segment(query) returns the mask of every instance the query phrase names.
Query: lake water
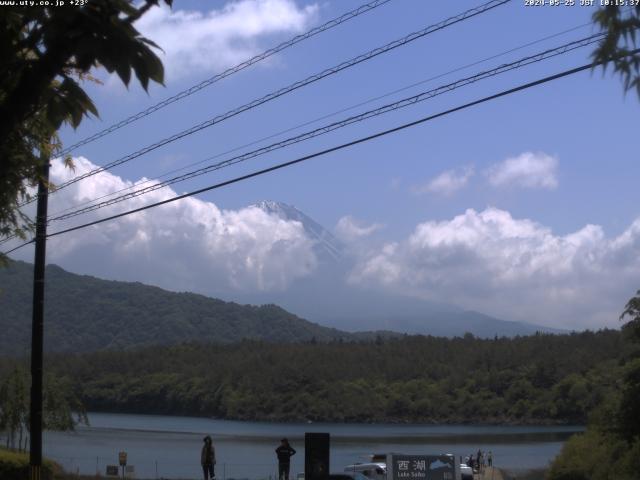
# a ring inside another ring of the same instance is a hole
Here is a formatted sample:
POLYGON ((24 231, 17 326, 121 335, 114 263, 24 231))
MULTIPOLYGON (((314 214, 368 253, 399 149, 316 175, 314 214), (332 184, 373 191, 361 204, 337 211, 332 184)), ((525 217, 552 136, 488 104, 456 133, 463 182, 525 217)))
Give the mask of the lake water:
POLYGON ((165 416, 91 413, 89 427, 80 427, 73 433, 46 432, 44 436, 44 454, 60 463, 68 470, 86 474, 105 473, 106 465, 118 465, 118 451, 127 451, 129 465, 134 465, 136 478, 167 478, 200 479, 202 475, 200 464, 200 452, 203 437, 208 434, 213 437, 217 456, 216 476, 221 480, 247 478, 251 479, 278 478, 274 449, 279 445, 279 439, 286 436, 298 453, 292 459, 292 474, 304 471, 304 432, 327 432, 331 434, 331 471, 341 471, 345 465, 367 461, 371 453, 441 454, 452 453, 458 456, 465 456, 480 450, 493 452, 495 466, 513 469, 544 467, 557 455, 566 439, 582 427, 455 426, 414 425, 304 424, 288 424, 226 421, 201 418, 165 416))

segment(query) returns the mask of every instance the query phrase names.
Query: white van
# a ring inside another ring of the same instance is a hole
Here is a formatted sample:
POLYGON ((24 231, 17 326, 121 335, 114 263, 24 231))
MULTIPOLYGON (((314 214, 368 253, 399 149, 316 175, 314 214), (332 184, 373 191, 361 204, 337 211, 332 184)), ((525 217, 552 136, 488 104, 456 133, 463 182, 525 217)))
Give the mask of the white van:
POLYGON ((358 463, 346 466, 344 469, 345 472, 359 472, 367 477, 372 480, 387 480, 387 468, 385 462, 370 462, 368 463, 358 463))

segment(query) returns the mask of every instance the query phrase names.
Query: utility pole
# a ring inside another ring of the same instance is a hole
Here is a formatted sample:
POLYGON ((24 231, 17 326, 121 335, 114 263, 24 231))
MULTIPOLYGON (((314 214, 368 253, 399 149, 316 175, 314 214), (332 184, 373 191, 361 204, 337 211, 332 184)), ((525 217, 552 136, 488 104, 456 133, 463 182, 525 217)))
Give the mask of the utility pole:
POLYGON ((38 183, 38 191, 36 225, 33 297, 32 323, 31 362, 30 428, 30 480, 41 480, 42 450, 43 404, 43 354, 45 269, 48 196, 49 174, 49 156, 41 152, 41 177, 38 183))

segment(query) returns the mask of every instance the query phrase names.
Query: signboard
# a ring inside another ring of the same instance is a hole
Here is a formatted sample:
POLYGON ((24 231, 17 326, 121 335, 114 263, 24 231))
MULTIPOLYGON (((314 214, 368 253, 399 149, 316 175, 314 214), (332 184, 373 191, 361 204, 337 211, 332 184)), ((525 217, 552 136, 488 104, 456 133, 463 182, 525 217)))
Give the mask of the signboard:
POLYGON ((119 466, 115 465, 107 465, 106 468, 106 476, 119 476, 119 466))
POLYGON ((127 454, 125 451, 121 451, 120 453, 119 451, 119 462, 120 466, 126 466, 127 462, 127 454))
POLYGON ((456 474, 455 457, 447 455, 398 455, 394 454, 389 456, 390 461, 387 462, 388 472, 392 475, 390 480, 456 480, 456 474))

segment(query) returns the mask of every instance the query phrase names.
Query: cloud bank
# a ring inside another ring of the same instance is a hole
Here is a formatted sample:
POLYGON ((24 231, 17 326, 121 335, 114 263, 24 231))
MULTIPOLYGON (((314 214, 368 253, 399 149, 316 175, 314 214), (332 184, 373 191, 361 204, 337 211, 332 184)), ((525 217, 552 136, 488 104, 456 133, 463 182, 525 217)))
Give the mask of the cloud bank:
MULTIPOLYGON (((600 225, 588 225, 567 234, 554 233, 550 228, 528 218, 514 218, 508 211, 490 207, 480 212, 472 209, 443 221, 423 221, 407 237, 381 243, 372 234, 383 227, 379 224, 366 224, 350 216, 340 218, 335 232, 354 246, 343 259, 348 282, 355 287, 389 292, 451 304, 507 319, 569 329, 618 327, 618 316, 626 302, 640 286, 640 217, 617 236, 607 236, 600 225)), ((321 275, 320 260, 314 251, 315 244, 300 222, 269 214, 256 206, 227 211, 208 201, 191 198, 51 239, 47 249, 48 261, 77 272, 115 279, 141 281, 173 290, 193 291, 230 299, 237 294, 287 291, 297 280, 321 275)), ((53 216, 60 210, 132 185, 110 172, 102 172, 51 195, 50 211, 53 216)), ((176 194, 168 188, 116 205, 64 222, 55 222, 48 228, 50 232, 172 197, 176 194)), ((58 184, 97 167, 83 157, 77 158, 75 175, 58 160, 52 162, 51 180, 58 184)), ((12 257, 32 261, 30 249, 21 249, 12 257)))
POLYGON ((261 42, 268 36, 300 33, 308 29, 316 17, 318 8, 315 4, 299 8, 293 0, 242 0, 228 3, 220 9, 212 9, 206 12, 172 9, 166 6, 151 9, 135 24, 139 31, 146 37, 156 42, 165 51, 160 53, 169 79, 176 79, 189 76, 195 73, 213 73, 241 62, 261 52, 265 47, 261 42))
POLYGON ((548 228, 528 219, 514 219, 507 211, 489 208, 481 212, 470 209, 452 219, 439 222, 430 221, 419 224, 406 240, 386 244, 360 262, 350 275, 351 283, 396 290, 423 298, 451 303, 507 319, 529 321, 550 326, 573 328, 618 326, 617 316, 626 301, 640 286, 640 219, 636 220, 619 236, 607 239, 601 227, 590 224, 568 235, 556 235, 548 228))
MULTIPOLYGON (((189 290, 201 292, 230 291, 266 291, 283 290, 296 279, 313 273, 317 261, 313 249, 313 241, 308 238, 300 222, 284 220, 255 207, 249 207, 238 210, 222 210, 212 203, 194 198, 188 198, 150 210, 75 232, 51 238, 47 249, 48 261, 76 271, 115 278, 137 280, 162 286, 174 290, 189 290)), ((132 184, 108 172, 104 172, 65 188, 51 196, 50 214, 82 202, 123 189, 132 184)), ((65 222, 53 222, 49 228, 50 233, 68 226, 83 223, 175 196, 176 192, 168 187, 118 205, 114 205, 65 222)), ((74 176, 97 168, 88 159, 80 157, 74 159, 76 167, 75 174, 58 160, 52 161, 51 178, 54 184, 60 184, 74 176)))

